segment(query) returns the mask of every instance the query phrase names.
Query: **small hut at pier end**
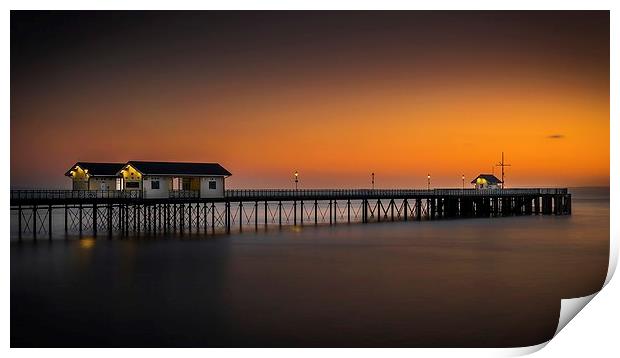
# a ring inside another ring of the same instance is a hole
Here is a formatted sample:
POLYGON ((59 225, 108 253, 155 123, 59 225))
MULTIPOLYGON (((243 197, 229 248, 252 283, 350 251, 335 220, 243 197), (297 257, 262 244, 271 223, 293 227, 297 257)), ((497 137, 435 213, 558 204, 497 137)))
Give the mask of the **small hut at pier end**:
POLYGON ((232 174, 218 163, 161 162, 140 161, 129 161, 116 173, 122 178, 121 185, 123 190, 132 191, 141 191, 143 198, 168 198, 172 196, 181 196, 207 198, 224 197, 225 189, 225 179, 232 174))
POLYGON ((126 164, 122 163, 109 163, 87 162, 77 162, 64 174, 72 179, 72 190, 120 190, 120 179, 117 175, 118 171, 126 164))
POLYGON ((491 174, 481 174, 471 181, 471 184, 474 184, 474 189, 500 189, 501 187, 502 181, 493 175, 491 174))

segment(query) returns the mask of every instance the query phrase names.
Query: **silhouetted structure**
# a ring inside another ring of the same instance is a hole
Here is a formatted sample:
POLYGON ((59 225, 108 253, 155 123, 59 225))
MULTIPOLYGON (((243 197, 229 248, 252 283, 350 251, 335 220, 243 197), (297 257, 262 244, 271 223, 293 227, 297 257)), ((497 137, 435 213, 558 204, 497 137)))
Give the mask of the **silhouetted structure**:
POLYGON ((25 234, 35 238, 41 234, 53 235, 53 212, 64 213, 64 232, 88 233, 94 235, 105 232, 111 237, 114 233, 124 236, 164 234, 213 233, 220 231, 228 233, 234 228, 238 229, 266 227, 270 225, 301 225, 327 223, 332 224, 338 223, 424 220, 522 215, 565 215, 571 213, 571 195, 566 188, 520 189, 498 190, 472 189, 394 190, 369 189, 343 190, 226 190, 223 197, 207 198, 191 197, 143 198, 140 191, 107 191, 17 190, 11 191, 11 210, 17 213, 17 228, 20 238, 25 234))
POLYGON ((491 174, 480 174, 470 182, 475 185, 474 186, 475 189, 500 189, 499 184, 503 183, 498 178, 491 174))

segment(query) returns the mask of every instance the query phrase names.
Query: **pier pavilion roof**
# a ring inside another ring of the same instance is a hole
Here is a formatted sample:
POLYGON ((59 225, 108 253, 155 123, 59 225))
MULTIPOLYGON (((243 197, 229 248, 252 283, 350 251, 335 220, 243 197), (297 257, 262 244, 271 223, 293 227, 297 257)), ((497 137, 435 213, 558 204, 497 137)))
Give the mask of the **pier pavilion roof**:
POLYGON ((65 174, 65 176, 72 176, 71 172, 75 170, 77 166, 78 167, 83 170, 87 171, 89 176, 116 176, 119 170, 121 170, 126 163, 112 163, 90 162, 76 162, 65 174))
MULTIPOLYGON (((201 163, 179 162, 162 162, 140 161, 129 161, 126 165, 130 165, 144 175, 180 176, 228 176, 232 175, 230 172, 217 163, 201 163)), ((120 171, 122 167, 117 170, 120 171)))
POLYGON ((492 185, 502 183, 502 181, 493 175, 491 174, 481 174, 479 175, 471 181, 471 184, 476 184, 478 179, 484 179, 488 184, 492 185))

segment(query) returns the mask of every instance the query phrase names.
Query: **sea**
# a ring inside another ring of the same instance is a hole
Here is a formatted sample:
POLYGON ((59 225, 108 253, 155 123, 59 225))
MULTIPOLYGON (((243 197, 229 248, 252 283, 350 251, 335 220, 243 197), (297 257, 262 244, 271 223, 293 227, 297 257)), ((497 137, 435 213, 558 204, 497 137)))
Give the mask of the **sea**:
POLYGON ((18 240, 10 233, 10 339, 12 347, 517 347, 539 344, 552 338, 558 323, 561 299, 589 295, 601 289, 607 273, 609 254, 609 188, 572 188, 572 216, 530 216, 354 224, 287 226, 214 235, 159 236, 155 238, 78 238, 18 240))

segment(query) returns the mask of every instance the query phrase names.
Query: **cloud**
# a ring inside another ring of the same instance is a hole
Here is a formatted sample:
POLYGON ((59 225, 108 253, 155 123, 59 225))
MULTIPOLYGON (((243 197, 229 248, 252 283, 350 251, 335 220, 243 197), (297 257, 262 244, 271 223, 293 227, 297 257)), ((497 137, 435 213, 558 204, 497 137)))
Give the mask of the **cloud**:
POLYGON ((564 139, 565 137, 564 135, 560 134, 551 134, 553 135, 549 135, 545 138, 552 139, 564 139))

